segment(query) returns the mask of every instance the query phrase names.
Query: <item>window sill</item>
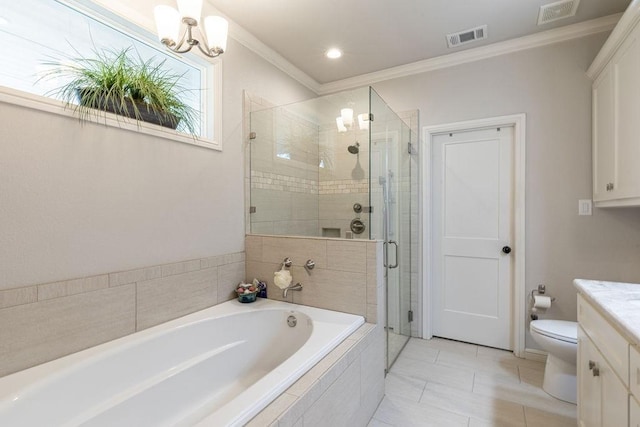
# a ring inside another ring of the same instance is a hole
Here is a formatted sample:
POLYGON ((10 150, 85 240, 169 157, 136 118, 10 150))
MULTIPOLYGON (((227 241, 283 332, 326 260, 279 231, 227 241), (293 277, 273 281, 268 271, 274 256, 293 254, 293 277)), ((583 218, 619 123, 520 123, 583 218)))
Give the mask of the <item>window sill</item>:
MULTIPOLYGON (((173 141, 197 146, 218 151, 222 151, 222 147, 219 141, 215 141, 210 139, 200 137, 196 138, 191 135, 182 133, 157 125, 146 123, 137 123, 133 120, 110 113, 100 113, 99 117, 93 116, 89 117, 87 121, 132 132, 148 135, 173 141)), ((60 101, 1 86, 0 87, 0 103, 5 103, 59 115, 61 116, 77 118, 72 109, 66 107, 64 103, 60 101)))

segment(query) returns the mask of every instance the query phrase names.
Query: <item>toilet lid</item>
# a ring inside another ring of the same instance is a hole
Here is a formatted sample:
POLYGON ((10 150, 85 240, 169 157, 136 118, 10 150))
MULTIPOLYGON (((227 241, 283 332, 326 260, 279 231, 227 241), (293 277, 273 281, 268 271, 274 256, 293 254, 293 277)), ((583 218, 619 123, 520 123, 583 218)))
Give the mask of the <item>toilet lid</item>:
POLYGON ((536 320, 531 322, 530 326, 533 331, 552 338, 571 343, 577 343, 577 323, 572 321, 552 320, 536 320))

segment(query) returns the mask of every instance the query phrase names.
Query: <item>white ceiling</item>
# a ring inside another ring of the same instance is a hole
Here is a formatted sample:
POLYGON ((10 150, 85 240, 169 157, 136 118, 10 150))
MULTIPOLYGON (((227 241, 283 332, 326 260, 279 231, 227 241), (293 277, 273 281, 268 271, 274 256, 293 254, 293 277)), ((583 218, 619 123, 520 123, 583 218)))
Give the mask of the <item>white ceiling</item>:
POLYGON ((512 39, 563 26, 623 12, 632 0, 581 0, 576 16, 537 27, 538 12, 541 5, 552 3, 557 0, 298 0, 208 0, 212 5, 315 80, 323 84, 451 53, 512 39), (488 24, 488 39, 448 50, 445 34, 488 24), (323 55, 327 49, 335 46, 344 50, 344 56, 337 60, 329 60, 323 55))

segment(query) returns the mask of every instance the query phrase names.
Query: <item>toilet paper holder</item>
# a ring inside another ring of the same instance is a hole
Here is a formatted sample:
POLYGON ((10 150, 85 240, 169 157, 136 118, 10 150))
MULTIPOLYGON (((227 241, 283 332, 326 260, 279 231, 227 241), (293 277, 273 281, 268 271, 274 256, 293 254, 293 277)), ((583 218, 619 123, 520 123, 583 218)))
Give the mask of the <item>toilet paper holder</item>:
MULTIPOLYGON (((537 288, 531 291, 530 298, 531 302, 530 313, 531 320, 537 320, 538 318, 537 310, 534 305, 535 297, 537 295, 546 295, 546 286, 543 284, 539 284, 537 288)), ((554 297, 550 297, 550 301, 553 302, 557 299, 554 297)))
MULTIPOLYGON (((546 286, 543 284, 539 284, 537 288, 537 289, 532 290, 530 296, 531 300, 533 300, 535 295, 545 295, 546 293, 546 286)), ((551 300, 552 302, 556 300, 556 298, 555 297, 551 297, 551 300)))

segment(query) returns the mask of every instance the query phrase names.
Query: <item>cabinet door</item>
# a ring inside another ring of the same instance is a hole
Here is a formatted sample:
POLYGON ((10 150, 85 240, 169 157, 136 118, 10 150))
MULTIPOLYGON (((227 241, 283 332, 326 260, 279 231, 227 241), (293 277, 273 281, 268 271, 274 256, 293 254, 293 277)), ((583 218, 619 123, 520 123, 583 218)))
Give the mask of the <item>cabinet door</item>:
POLYGON ((601 378, 601 400, 602 426, 627 426, 629 421, 628 414, 629 394, 625 386, 603 357, 597 364, 596 368, 599 369, 599 374, 601 378))
POLYGON ((593 369, 600 360, 597 350, 591 341, 580 326, 578 329, 578 347, 577 370, 578 392, 578 425, 581 427, 593 427, 600 426, 602 418, 601 407, 601 376, 593 376, 593 369))
POLYGON ((629 406, 630 404, 629 410, 630 418, 629 427, 640 427, 640 405, 634 397, 630 395, 629 400, 629 406))
POLYGON ((637 27, 628 37, 622 45, 613 60, 615 104, 615 173, 613 193, 616 199, 640 196, 640 169, 637 165, 640 161, 640 42, 639 34, 640 27, 637 27))
POLYGON ((594 83, 593 89, 593 201, 609 200, 613 198, 611 187, 614 181, 615 154, 614 133, 614 120, 615 114, 614 105, 614 85, 612 67, 608 66, 594 83))

